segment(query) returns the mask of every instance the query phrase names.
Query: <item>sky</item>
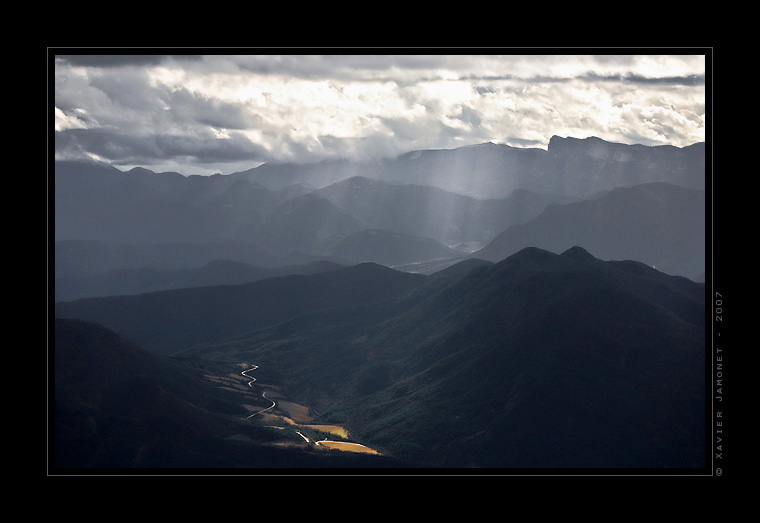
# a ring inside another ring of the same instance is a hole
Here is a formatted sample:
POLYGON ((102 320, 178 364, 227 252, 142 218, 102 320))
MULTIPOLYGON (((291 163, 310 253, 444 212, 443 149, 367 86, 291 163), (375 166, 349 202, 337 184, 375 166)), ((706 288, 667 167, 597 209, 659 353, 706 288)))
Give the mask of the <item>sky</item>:
POLYGON ((121 49, 83 49, 71 54, 52 53, 54 107, 50 108, 56 159, 91 159, 107 162, 124 171, 139 165, 157 172, 174 171, 187 175, 241 172, 267 162, 313 162, 328 159, 375 161, 415 150, 446 149, 488 142, 545 150, 552 135, 581 138, 595 136, 617 143, 686 146, 706 139, 706 59, 699 49, 682 54, 624 54, 625 49, 597 54, 513 54, 513 49, 497 49, 482 55, 468 54, 468 49, 452 50, 421 49, 419 54, 373 54, 374 49, 362 50, 362 54, 231 54, 224 49, 208 54, 120 54, 121 49))

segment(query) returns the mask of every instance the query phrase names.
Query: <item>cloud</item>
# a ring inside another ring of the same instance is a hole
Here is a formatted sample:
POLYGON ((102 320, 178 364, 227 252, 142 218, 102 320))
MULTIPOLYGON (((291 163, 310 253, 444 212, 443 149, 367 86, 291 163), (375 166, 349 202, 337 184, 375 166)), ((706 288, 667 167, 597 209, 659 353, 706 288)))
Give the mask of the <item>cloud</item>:
POLYGON ((245 107, 241 104, 231 103, 199 94, 190 92, 184 89, 180 89, 165 93, 164 100, 168 114, 170 114, 175 122, 193 122, 219 129, 243 130, 259 123, 260 118, 245 111, 245 107))
POLYGON ((260 163, 269 157, 268 151, 249 140, 239 132, 228 133, 226 138, 219 138, 215 133, 181 134, 157 134, 148 132, 144 134, 128 134, 109 129, 67 129, 55 133, 56 148, 60 157, 70 158, 87 153, 118 165, 159 165, 166 162, 187 161, 200 165, 233 163, 245 160, 254 163, 260 163))
POLYGON ((241 70, 258 74, 284 75, 304 79, 338 79, 346 81, 392 81, 403 84, 426 75, 433 71, 448 67, 452 62, 452 57, 444 55, 407 55, 403 54, 393 55, 356 54, 338 55, 310 55, 267 55, 233 56, 222 58, 233 63, 241 70))
POLYGON ((168 60, 200 60, 202 56, 196 55, 173 55, 129 54, 124 55, 116 54, 95 54, 91 55, 83 54, 73 54, 69 55, 57 55, 56 59, 75 66, 106 68, 111 68, 131 66, 150 66, 157 65, 168 60))
MULTIPOLYGON (((54 127, 55 131, 61 131, 69 129, 81 129, 89 127, 86 120, 75 114, 67 114, 57 107, 54 107, 54 127)), ((84 112, 79 111, 83 116, 84 112)))
POLYGON ((614 141, 684 145, 705 139, 705 56, 477 55, 455 54, 417 55, 140 55, 59 55, 55 62, 55 146, 58 156, 90 155, 121 165, 185 165, 184 171, 210 170, 226 173, 248 161, 316 161, 326 158, 371 159, 397 155, 414 149, 443 148, 493 141, 518 146, 545 146, 552 135, 595 136, 614 141))
POLYGON ((528 148, 540 148, 546 145, 542 140, 537 140, 525 139, 517 137, 506 137, 503 141, 507 144, 515 147, 528 148))
POLYGON ((656 85, 673 85, 696 86, 705 85, 705 74, 693 74, 682 76, 646 77, 638 74, 630 73, 624 75, 618 74, 602 75, 590 72, 578 77, 580 80, 591 82, 618 82, 656 85))
POLYGON ((466 105, 461 105, 459 114, 454 117, 459 120, 476 128, 480 126, 482 122, 482 119, 478 112, 471 107, 466 105))
POLYGON ((239 105, 212 98, 180 88, 173 89, 153 82, 146 68, 138 68, 112 73, 93 73, 87 76, 73 74, 66 79, 62 74, 56 89, 56 122, 55 147, 59 157, 72 157, 78 154, 92 156, 120 165, 127 164, 151 165, 174 161, 180 158, 202 164, 222 164, 247 160, 259 163, 268 157, 266 149, 250 141, 241 131, 257 124, 257 116, 244 111, 239 105), (93 114, 97 115, 97 119, 89 118, 93 114))

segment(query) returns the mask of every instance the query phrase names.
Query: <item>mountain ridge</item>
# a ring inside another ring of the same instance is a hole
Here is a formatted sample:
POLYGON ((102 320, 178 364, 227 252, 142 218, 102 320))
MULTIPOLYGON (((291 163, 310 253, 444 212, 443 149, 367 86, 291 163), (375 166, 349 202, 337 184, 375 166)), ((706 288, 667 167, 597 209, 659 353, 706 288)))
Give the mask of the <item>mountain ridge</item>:
POLYGON ((576 247, 558 255, 538 248, 527 248, 496 264, 484 264, 437 278, 431 277, 390 303, 360 307, 349 314, 319 310, 229 340, 195 347, 187 355, 215 354, 223 358, 256 357, 280 370, 277 375, 303 402, 324 413, 323 422, 342 420, 367 443, 391 449, 400 457, 451 466, 520 467, 698 467, 704 465, 705 289, 702 285, 640 265, 633 271, 617 262, 605 262, 576 247), (536 454, 539 441, 541 449, 557 449, 557 453, 536 454), (670 421, 666 415, 672 407, 679 414, 670 421), (665 446, 648 441, 656 433, 665 446))
POLYGON ((493 261, 498 261, 527 246, 535 246, 557 253, 562 252, 574 245, 581 245, 595 256, 608 260, 635 260, 657 267, 668 273, 696 278, 705 271, 705 255, 706 217, 704 192, 662 182, 655 182, 627 188, 616 188, 592 199, 560 205, 549 205, 542 214, 526 223, 513 226, 496 236, 489 244, 471 255, 493 261))
MULTIPOLYGON (((79 171, 72 162, 58 162, 54 178, 55 196, 55 240, 95 240, 133 244, 233 241, 262 246, 276 257, 324 257, 337 243, 359 230, 382 229, 432 239, 459 251, 473 253, 509 228, 536 218, 550 205, 562 205, 610 191, 616 187, 632 187, 655 181, 703 190, 705 183, 704 146, 674 147, 617 144, 596 138, 581 139, 552 137, 547 150, 517 148, 496 143, 442 150, 416 151, 380 162, 353 163, 346 160, 326 160, 313 164, 267 164, 231 175, 185 176, 175 172, 157 173, 139 167, 124 173, 113 167, 89 162, 79 171)), ((634 253, 626 253, 624 259, 643 259, 634 253)), ((213 254, 213 258, 225 258, 221 251, 213 254)), ((409 259, 410 264, 427 261, 409 259)))
POLYGON ((309 262, 305 264, 273 268, 260 266, 233 260, 211 260, 198 268, 170 269, 161 270, 148 267, 134 268, 111 269, 98 274, 81 276, 64 276, 55 279, 55 301, 68 301, 88 297, 140 294, 157 291, 182 288, 246 283, 272 277, 290 274, 306 274, 340 268, 341 264, 322 260, 309 262))
POLYGON ((214 340, 219 335, 230 336, 286 320, 292 316, 314 310, 354 307, 387 299, 395 294, 412 288, 420 283, 424 276, 401 272, 373 263, 363 263, 311 275, 295 274, 275 277, 244 284, 197 287, 158 291, 135 295, 84 298, 72 301, 55 303, 55 316, 62 318, 73 318, 100 323, 130 341, 159 354, 170 354, 188 344, 196 344, 214 340))

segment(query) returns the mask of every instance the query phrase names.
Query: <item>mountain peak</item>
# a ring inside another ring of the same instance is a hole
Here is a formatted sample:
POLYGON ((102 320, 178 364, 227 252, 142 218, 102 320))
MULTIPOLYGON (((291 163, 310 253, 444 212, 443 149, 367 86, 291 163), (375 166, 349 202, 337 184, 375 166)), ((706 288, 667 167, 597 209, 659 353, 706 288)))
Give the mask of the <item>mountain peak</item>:
POLYGON ((526 263, 530 264, 543 263, 557 258, 556 254, 547 250, 536 247, 530 246, 524 248, 502 260, 498 265, 507 264, 519 264, 526 263))
POLYGON ((570 148, 580 148, 583 150, 590 148, 594 150, 625 145, 612 142, 594 136, 582 138, 568 137, 562 137, 555 135, 550 138, 547 151, 552 152, 562 152, 570 148))
POLYGON ((129 172, 127 173, 142 174, 156 174, 155 171, 142 167, 138 166, 133 168, 126 172, 129 172))
POLYGON ((561 256, 572 259, 580 261, 595 261, 596 259, 593 255, 583 248, 579 246, 574 246, 561 253, 561 256))

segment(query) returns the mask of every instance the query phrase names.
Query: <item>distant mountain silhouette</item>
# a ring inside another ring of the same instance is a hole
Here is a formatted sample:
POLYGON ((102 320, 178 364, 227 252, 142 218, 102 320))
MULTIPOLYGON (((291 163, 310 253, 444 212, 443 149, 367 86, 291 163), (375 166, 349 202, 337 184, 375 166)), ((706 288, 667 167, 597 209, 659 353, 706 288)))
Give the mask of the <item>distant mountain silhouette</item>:
POLYGON ((311 164, 295 164, 291 163, 265 164, 250 170, 235 174, 254 181, 272 190, 280 189, 292 184, 305 182, 319 189, 344 180, 358 176, 394 183, 432 186, 451 192, 479 198, 502 198, 521 186, 521 174, 533 170, 546 154, 544 150, 515 148, 505 145, 487 143, 452 149, 412 151, 394 158, 364 163, 341 160, 327 160, 311 164))
POLYGON ((493 265, 493 262, 475 258, 469 258, 455 263, 443 269, 434 272, 432 275, 437 278, 450 277, 456 275, 463 274, 475 268, 493 265))
POLYGON ((319 189, 340 181, 356 176, 368 176, 375 177, 371 173, 379 172, 377 165, 373 163, 367 164, 354 162, 346 160, 325 160, 320 162, 303 164, 293 163, 266 163, 257 167, 230 175, 252 181, 274 191, 280 191, 295 185, 306 184, 315 189, 319 189))
POLYGON ((357 263, 373 261, 382 265, 392 266, 415 262, 439 259, 451 259, 462 256, 462 253, 454 251, 434 240, 391 231, 376 229, 366 229, 354 233, 341 240, 328 251, 332 258, 347 262, 357 263))
MULTIPOLYGON (((224 194, 235 182, 235 178, 220 176, 183 176, 177 173, 155 173, 142 169, 124 172, 99 164, 84 164, 77 162, 56 162, 54 184, 55 240, 98 240, 114 242, 147 243, 206 241, 224 238, 242 240, 250 236, 250 226, 260 220, 259 204, 263 198, 271 200, 273 196, 261 198, 264 188, 248 191, 250 198, 246 205, 241 205, 241 196, 236 200, 237 206, 226 200, 224 194)), ((235 193, 243 194, 239 189, 235 193)))
POLYGON ((301 265, 272 268, 263 267, 229 260, 214 260, 197 269, 160 270, 149 268, 137 268, 115 269, 93 275, 61 277, 55 279, 55 301, 69 301, 87 297, 138 294, 179 288, 235 284, 251 282, 273 277, 291 274, 310 274, 341 268, 341 264, 325 261, 317 261, 301 265))
POLYGON ((218 240, 199 242, 177 242, 150 244, 129 244, 92 240, 65 240, 54 243, 54 278, 76 277, 99 274, 114 270, 137 269, 147 268, 160 271, 190 269, 197 269, 215 260, 226 260, 266 267, 273 267, 297 264, 301 261, 312 261, 280 257, 255 244, 225 240, 218 240))
MULTIPOLYGON (((126 172, 95 162, 56 162, 54 177, 54 240, 59 241, 97 241, 134 246, 147 253, 160 244, 204 244, 200 251, 216 243, 199 264, 196 254, 178 252, 169 265, 161 254, 146 256, 143 265, 119 266, 116 261, 104 263, 100 254, 68 264, 56 254, 57 277, 125 268, 177 269, 196 268, 214 259, 237 261, 264 266, 282 266, 322 259, 352 234, 374 228, 434 240, 458 251, 473 253, 503 231, 535 218, 551 204, 565 204, 620 188, 655 182, 705 190, 705 152, 703 143, 685 147, 629 145, 611 143, 595 138, 577 139, 552 137, 547 150, 518 148, 490 143, 447 150, 414 151, 395 158, 371 163, 329 160, 313 164, 267 164, 231 175, 185 176, 175 172, 157 173, 139 167, 126 172), (217 242, 236 242, 260 248, 261 254, 255 257, 223 252, 217 242)), ((666 222, 660 235, 667 236, 670 224, 666 222)), ((409 260, 413 264, 429 263, 424 259, 409 260)), ((601 256, 591 245, 580 244, 601 256)), ((637 251, 631 250, 630 258, 636 259, 637 251)), ((358 257, 368 260, 368 252, 358 257)))
POLYGON ((705 273, 706 226, 705 192, 663 183, 652 183, 609 191, 596 198, 570 204, 550 206, 538 217, 526 223, 510 227, 491 241, 487 246, 472 255, 477 258, 498 261, 528 246, 533 246, 559 253, 575 245, 580 245, 597 257, 607 260, 637 260, 667 273, 697 279, 705 273))
POLYGON ((425 276, 399 272, 373 263, 364 263, 358 265, 310 275, 292 275, 270 278, 246 284, 188 288, 147 293, 138 295, 89 298, 55 304, 55 317, 80 319, 99 323, 139 346, 157 353, 169 354, 196 344, 225 338, 284 321, 296 315, 318 310, 353 308, 386 300, 421 283, 425 276))
POLYGON ((257 239, 260 244, 281 255, 287 255, 294 252, 316 255, 323 254, 329 246, 356 232, 371 227, 362 220, 344 212, 327 200, 310 193, 283 202, 264 218, 257 232, 257 239))
POLYGON ((547 153, 534 177, 535 183, 529 187, 553 187, 556 192, 584 196, 618 187, 630 187, 647 183, 663 182, 697 190, 705 190, 705 143, 701 142, 682 148, 666 145, 660 146, 629 145, 610 142, 594 137, 581 139, 553 136, 548 145, 547 153))
POLYGON ((481 243, 487 242, 507 226, 525 222, 541 213, 549 203, 566 203, 574 200, 554 195, 538 194, 523 190, 518 190, 503 198, 482 200, 450 192, 431 186, 391 183, 359 176, 341 181, 315 192, 317 196, 328 200, 345 212, 360 219, 376 228, 433 239, 448 245, 472 242, 481 243))
POLYGON ((307 182, 319 188, 356 176, 360 176, 396 183, 432 186, 451 192, 481 198, 503 198, 519 188, 542 193, 584 197, 595 192, 653 182, 665 182, 705 190, 705 143, 701 142, 687 147, 631 145, 610 142, 594 137, 581 139, 552 136, 546 150, 517 148, 501 144, 488 143, 451 149, 414 151, 380 162, 362 164, 341 160, 302 165, 292 164, 263 165, 240 174, 271 189, 280 189, 296 182, 307 182))

